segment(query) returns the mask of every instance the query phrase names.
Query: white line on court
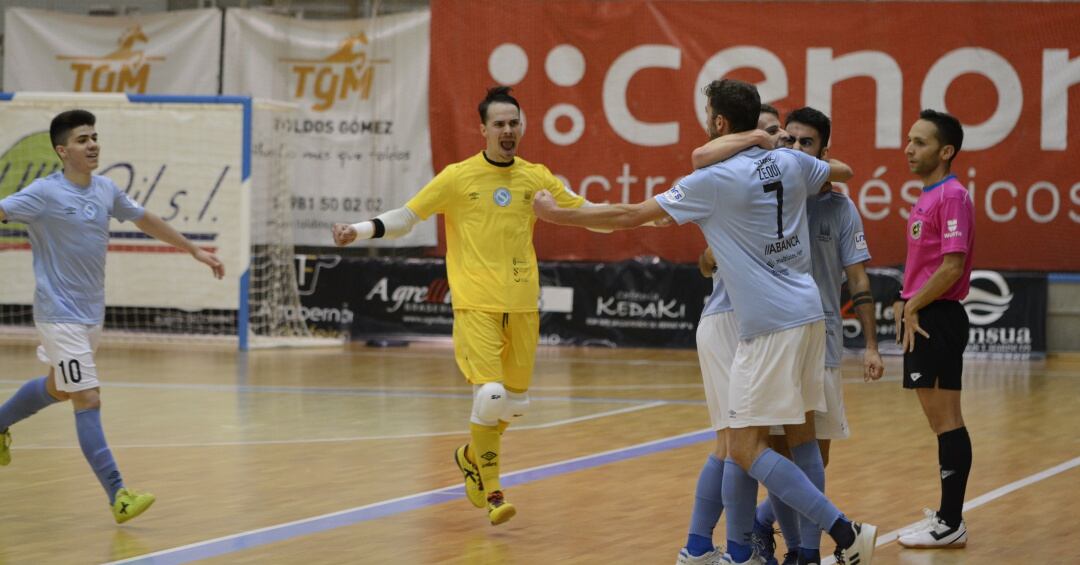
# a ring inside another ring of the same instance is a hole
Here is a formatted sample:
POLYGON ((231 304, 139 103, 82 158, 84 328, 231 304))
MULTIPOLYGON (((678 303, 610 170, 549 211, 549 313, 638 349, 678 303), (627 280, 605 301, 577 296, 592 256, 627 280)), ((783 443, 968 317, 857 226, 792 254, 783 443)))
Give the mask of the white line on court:
MULTIPOLYGON (((966 502, 963 507, 963 511, 969 511, 1028 486, 1080 466, 1080 456, 1071 460, 1000 487, 966 502)), ((900 530, 913 526, 918 522, 914 522, 896 530, 891 531, 878 537, 876 546, 880 547, 897 540, 900 530)), ((830 556, 823 559, 821 565, 836 565, 835 557, 830 556)))
MULTIPOLYGON (((468 435, 468 429, 458 431, 436 432, 413 434, 366 436, 357 436, 334 438, 314 438, 304 439, 191 443, 167 444, 110 444, 111 449, 130 448, 182 448, 298 444, 336 443, 399 439, 413 439, 446 436, 468 435)), ((558 420, 541 424, 521 425, 508 428, 508 432, 551 428, 590 420, 648 409, 669 404, 662 400, 648 403, 571 418, 558 420)), ((21 450, 78 449, 78 445, 56 446, 31 445, 17 447, 21 450)))

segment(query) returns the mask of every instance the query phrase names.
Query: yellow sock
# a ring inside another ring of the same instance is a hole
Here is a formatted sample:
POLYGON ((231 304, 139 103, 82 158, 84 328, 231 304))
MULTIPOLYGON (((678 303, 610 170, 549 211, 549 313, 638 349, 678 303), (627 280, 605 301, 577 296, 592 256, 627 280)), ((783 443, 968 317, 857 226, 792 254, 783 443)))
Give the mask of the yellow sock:
POLYGON ((490 493, 501 489, 499 481, 499 457, 501 434, 499 426, 486 426, 470 423, 471 437, 470 450, 478 467, 485 492, 490 493))
POLYGON ((499 420, 497 427, 500 434, 500 435, 509 427, 510 423, 510 422, 499 420))

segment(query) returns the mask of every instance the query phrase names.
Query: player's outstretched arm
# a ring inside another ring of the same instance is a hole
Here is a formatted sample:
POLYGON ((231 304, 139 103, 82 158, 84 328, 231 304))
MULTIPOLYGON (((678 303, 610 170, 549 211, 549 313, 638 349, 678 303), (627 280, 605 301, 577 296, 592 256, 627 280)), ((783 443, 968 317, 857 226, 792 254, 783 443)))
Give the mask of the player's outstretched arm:
POLYGON ((543 190, 535 195, 533 205, 537 217, 551 223, 595 229, 610 230, 629 229, 660 220, 668 216, 667 212, 652 198, 636 204, 609 204, 586 206, 578 208, 560 208, 549 191, 543 190))
POLYGON ((215 278, 220 279, 224 277, 224 265, 217 256, 198 247, 158 216, 146 210, 142 218, 133 222, 140 230, 156 239, 188 252, 197 260, 209 266, 215 278))
POLYGON ((727 159, 745 149, 756 145, 768 149, 774 149, 775 140, 764 130, 752 130, 722 136, 711 140, 704 145, 695 149, 691 156, 694 168, 701 168, 727 159))
POLYGON ((381 214, 373 219, 353 224, 335 223, 332 228, 332 234, 335 244, 339 246, 345 246, 355 241, 376 238, 384 238, 393 239, 401 237, 409 233, 421 219, 407 207, 401 207, 381 214))

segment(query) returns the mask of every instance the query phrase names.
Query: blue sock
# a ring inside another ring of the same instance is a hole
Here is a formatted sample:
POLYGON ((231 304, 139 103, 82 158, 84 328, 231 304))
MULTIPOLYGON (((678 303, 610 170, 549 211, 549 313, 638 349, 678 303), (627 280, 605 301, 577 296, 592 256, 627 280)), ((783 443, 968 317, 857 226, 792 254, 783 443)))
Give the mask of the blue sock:
MULTIPOLYGON (((804 473, 810 481, 822 494, 825 489, 825 470, 819 446, 816 440, 812 440, 791 448, 792 460, 804 473)), ((799 520, 800 548, 806 550, 820 550, 821 529, 809 519, 802 516, 799 520)))
POLYGON ((36 413, 41 409, 57 402, 47 391, 46 384, 47 375, 27 381, 21 386, 16 393, 5 402, 0 408, 0 432, 5 431, 12 425, 36 413))
POLYGON ((727 510, 727 552, 735 562, 740 563, 748 560, 752 554, 751 536, 754 520, 758 482, 730 459, 724 464, 724 476, 722 488, 724 506, 727 510))
POLYGON ((782 535, 789 552, 799 547, 801 542, 800 537, 800 524, 799 515, 788 505, 781 500, 775 495, 769 493, 767 500, 779 524, 782 535))
POLYGON ((774 525, 776 518, 772 505, 769 498, 765 498, 757 507, 755 520, 764 528, 770 528, 774 525))
POLYGON ((717 458, 714 453, 709 455, 700 473, 695 493, 695 502, 691 518, 688 539, 686 547, 691 556, 699 556, 714 550, 712 538, 714 529, 724 508, 722 497, 722 488, 725 462, 717 458))
MULTIPOLYGON (((810 481, 799 467, 771 449, 765 449, 752 465, 749 474, 756 479, 781 500, 789 505, 797 512, 808 518, 822 530, 829 529, 842 514, 810 481)), ((730 521, 731 508, 728 504, 730 521)))
POLYGON ((101 422, 99 409, 76 411, 75 415, 78 439, 84 455, 108 495, 110 506, 114 501, 116 492, 124 486, 122 478, 105 438, 101 422))

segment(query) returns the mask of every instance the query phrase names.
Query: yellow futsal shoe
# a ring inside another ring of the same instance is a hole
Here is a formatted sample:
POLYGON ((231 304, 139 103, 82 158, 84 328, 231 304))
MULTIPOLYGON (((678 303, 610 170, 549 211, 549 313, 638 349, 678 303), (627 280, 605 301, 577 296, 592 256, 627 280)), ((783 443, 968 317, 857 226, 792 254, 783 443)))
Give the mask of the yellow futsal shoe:
POLYGON ((463 474, 464 478, 465 490, 468 499, 476 508, 484 508, 487 504, 482 482, 478 469, 475 464, 469 461, 465 453, 468 443, 460 447, 455 451, 454 458, 457 465, 463 474))
POLYGON ((117 523, 121 524, 134 518, 140 515, 148 509, 155 501, 156 497, 149 493, 138 492, 125 488, 121 488, 116 494, 112 508, 113 515, 117 523))
POLYGON ((11 460, 10 447, 12 441, 10 431, 6 430, 2 433, 0 433, 0 466, 5 466, 9 464, 11 460))
POLYGON ((487 506, 490 520, 492 525, 498 525, 508 521, 516 514, 516 508, 510 503, 505 501, 502 491, 494 491, 487 496, 487 506))

